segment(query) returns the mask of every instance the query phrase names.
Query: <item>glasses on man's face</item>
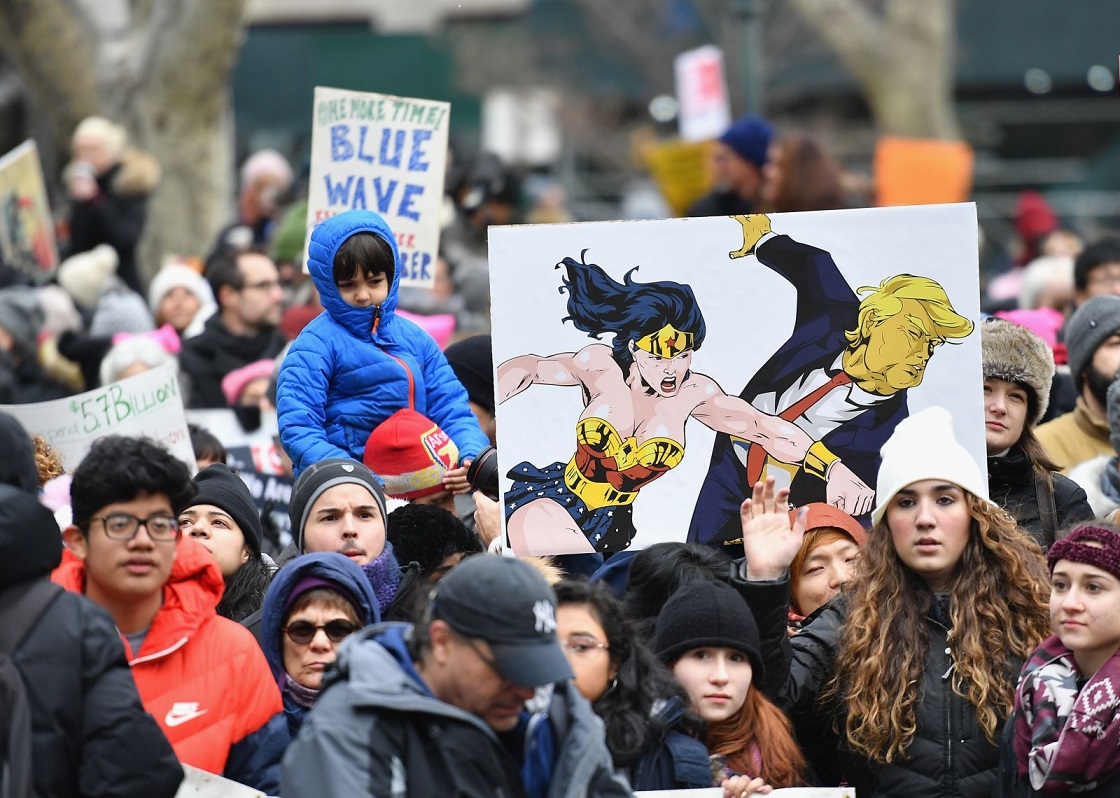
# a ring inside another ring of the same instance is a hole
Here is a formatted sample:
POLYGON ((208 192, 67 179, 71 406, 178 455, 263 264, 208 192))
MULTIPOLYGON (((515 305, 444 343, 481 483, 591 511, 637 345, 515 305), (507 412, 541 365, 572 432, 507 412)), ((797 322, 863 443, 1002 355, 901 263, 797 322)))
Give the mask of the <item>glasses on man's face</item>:
POLYGON ((105 533, 108 538, 121 541, 131 541, 137 534, 140 526, 144 526, 153 541, 175 541, 181 536, 181 529, 178 521, 174 516, 166 514, 155 514, 143 519, 128 513, 118 512, 94 517, 90 520, 102 522, 105 533))
POLYGON ((331 642, 338 643, 356 631, 359 627, 355 624, 347 620, 340 619, 331 621, 322 625, 316 625, 306 621, 297 621, 281 629, 292 642, 302 646, 310 643, 319 630, 323 630, 331 642))
POLYGON ((560 645, 574 656, 581 658, 587 658, 593 656, 600 650, 609 648, 608 644, 599 641, 591 635, 575 634, 570 636, 567 640, 560 640, 560 645))
POLYGON ((277 280, 272 280, 253 283, 247 283, 242 286, 242 290, 258 290, 271 291, 281 287, 281 283, 277 280))

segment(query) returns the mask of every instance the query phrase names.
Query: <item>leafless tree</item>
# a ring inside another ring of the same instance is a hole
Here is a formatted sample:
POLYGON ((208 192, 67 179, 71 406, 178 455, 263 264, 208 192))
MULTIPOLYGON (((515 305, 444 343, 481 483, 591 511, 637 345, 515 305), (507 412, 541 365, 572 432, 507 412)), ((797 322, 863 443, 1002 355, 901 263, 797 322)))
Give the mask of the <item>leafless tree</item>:
POLYGON ((78 121, 95 113, 125 125, 134 144, 154 154, 161 164, 164 178, 152 201, 139 260, 149 275, 165 252, 202 254, 230 211, 233 139, 228 87, 230 74, 243 39, 244 0, 0 0, 0 50, 20 71, 34 112, 45 119, 57 145, 65 144, 78 121))

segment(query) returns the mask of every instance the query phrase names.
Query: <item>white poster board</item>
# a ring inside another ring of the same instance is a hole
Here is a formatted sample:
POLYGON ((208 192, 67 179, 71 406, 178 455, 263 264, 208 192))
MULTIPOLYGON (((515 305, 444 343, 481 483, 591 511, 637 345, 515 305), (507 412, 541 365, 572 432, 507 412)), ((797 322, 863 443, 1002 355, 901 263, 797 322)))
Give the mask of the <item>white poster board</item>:
POLYGON ((308 233, 321 221, 349 209, 367 209, 379 212, 396 235, 401 258, 401 285, 431 287, 439 244, 441 208, 447 152, 450 103, 316 86, 314 96, 308 214, 308 233))
POLYGON ((680 137, 686 141, 702 141, 720 136, 731 125, 731 110, 724 70, 724 61, 721 48, 709 45, 681 53, 674 60, 674 68, 677 96, 680 107, 679 117, 680 137))
POLYGON ((178 382, 176 364, 171 362, 128 378, 67 398, 32 404, 2 406, 4 411, 12 414, 31 435, 39 435, 57 451, 67 472, 74 470, 96 440, 109 435, 148 437, 163 445, 194 472, 195 462, 178 382))
POLYGON ((982 395, 976 211, 972 203, 739 217, 501 227, 490 230, 493 336, 504 516, 510 543, 517 553, 609 552, 679 539, 733 547, 740 536, 738 508, 753 481, 769 475, 790 486, 794 505, 817 501, 868 505, 860 520, 868 520, 881 446, 901 419, 933 404, 950 409, 958 441, 983 465, 985 461, 982 395), (881 309, 859 319, 874 296, 895 293, 930 297, 894 316, 881 309), (772 230, 763 235, 747 231, 764 220, 772 230), (832 379, 851 372, 847 385, 832 379), (843 487, 846 472, 856 479, 843 487))
POLYGON ((265 794, 257 790, 225 778, 188 765, 183 765, 185 776, 174 798, 265 798, 265 794))

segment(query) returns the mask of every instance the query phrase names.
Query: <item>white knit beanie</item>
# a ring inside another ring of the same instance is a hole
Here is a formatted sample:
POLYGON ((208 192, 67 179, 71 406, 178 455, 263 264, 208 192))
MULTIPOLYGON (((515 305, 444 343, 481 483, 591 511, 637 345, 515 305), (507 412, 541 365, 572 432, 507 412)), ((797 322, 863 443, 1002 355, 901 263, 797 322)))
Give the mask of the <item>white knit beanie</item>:
POLYGON ((990 503, 986 476, 973 456, 955 440, 952 416, 942 407, 932 406, 912 415, 900 422, 881 450, 882 460, 877 477, 876 506, 872 513, 872 520, 875 525, 881 521, 892 498, 902 489, 915 482, 934 479, 947 481, 990 503))
POLYGON ((196 296, 203 306, 214 305, 214 298, 210 285, 201 274, 189 266, 179 263, 170 263, 162 268, 153 278, 149 286, 148 301, 150 311, 155 314, 164 297, 172 290, 177 287, 183 287, 196 296))
POLYGON ((87 309, 93 309, 97 304, 107 284, 108 278, 117 271, 119 260, 116 250, 108 244, 102 244, 90 250, 73 255, 62 262, 56 271, 57 282, 68 292, 78 306, 87 309))

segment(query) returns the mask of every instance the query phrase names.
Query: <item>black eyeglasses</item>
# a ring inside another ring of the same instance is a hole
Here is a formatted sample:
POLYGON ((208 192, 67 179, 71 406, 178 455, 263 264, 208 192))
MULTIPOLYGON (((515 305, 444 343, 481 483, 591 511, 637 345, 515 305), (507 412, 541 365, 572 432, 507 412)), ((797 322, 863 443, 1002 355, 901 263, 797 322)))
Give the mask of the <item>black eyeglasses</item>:
POLYGON ((309 644, 315 636, 319 630, 324 630, 330 642, 338 643, 359 629, 359 626, 346 620, 334 620, 322 625, 316 625, 306 621, 298 621, 282 628, 282 630, 292 642, 301 645, 309 644))
POLYGON ((99 516, 95 516, 90 519, 102 522, 107 537, 114 540, 129 541, 135 538, 141 525, 145 527, 152 541, 175 541, 181 536, 181 528, 178 521, 173 515, 161 514, 154 514, 143 519, 129 513, 117 512, 99 516))

